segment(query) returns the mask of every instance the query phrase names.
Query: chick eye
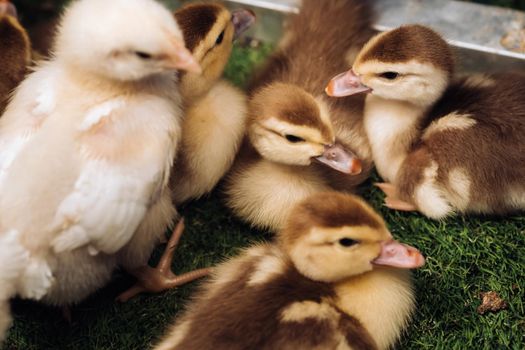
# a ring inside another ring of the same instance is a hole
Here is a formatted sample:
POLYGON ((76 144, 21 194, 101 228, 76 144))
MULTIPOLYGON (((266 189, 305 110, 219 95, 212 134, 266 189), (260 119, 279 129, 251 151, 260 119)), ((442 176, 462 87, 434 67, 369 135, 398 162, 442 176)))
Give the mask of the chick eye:
POLYGON ((358 243, 359 242, 349 238, 343 238, 338 241, 338 242, 341 246, 346 247, 350 247, 358 243))
POLYGON ((399 75, 399 73, 395 72, 385 72, 379 75, 382 78, 389 80, 395 80, 399 75))
POLYGON ((304 142, 305 141, 304 139, 294 135, 285 135, 285 137, 289 142, 294 143, 304 142))
POLYGON ((224 33, 224 29, 217 38, 215 44, 215 45, 219 45, 223 42, 225 31, 224 33))
POLYGON ((139 51, 135 51, 137 52, 134 52, 136 56, 137 56, 142 59, 147 60, 152 58, 153 56, 150 54, 145 52, 139 51))

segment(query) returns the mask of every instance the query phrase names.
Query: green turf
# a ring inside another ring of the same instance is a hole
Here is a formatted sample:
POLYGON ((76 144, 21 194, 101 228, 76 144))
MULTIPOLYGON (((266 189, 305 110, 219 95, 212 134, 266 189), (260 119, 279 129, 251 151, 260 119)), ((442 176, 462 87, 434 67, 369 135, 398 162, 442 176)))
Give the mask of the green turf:
MULTIPOLYGON (((417 290, 418 312, 398 347, 404 349, 525 349, 525 216, 516 216, 504 219, 492 218, 469 218, 455 217, 442 222, 430 221, 417 214, 392 212, 381 206, 382 195, 372 187, 371 181, 363 186, 362 193, 385 217, 395 237, 421 249, 427 257, 427 264, 414 274, 417 290), (479 315, 476 310, 480 303, 479 291, 497 291, 509 304, 508 309, 495 314, 479 315)), ((63 349, 146 349, 159 337, 188 300, 198 284, 194 283, 159 295, 142 295, 125 304, 114 303, 114 298, 133 283, 131 277, 116 272, 114 280, 109 286, 72 310, 73 321, 71 325, 64 321, 60 310, 32 302, 18 300, 13 302, 14 324, 2 350, 63 349)), ((235 253, 252 242, 271 238, 271 234, 251 229, 234 218, 222 203, 220 188, 209 197, 182 207, 181 212, 186 218, 186 230, 174 262, 174 271, 181 272, 212 265, 235 253)), ((236 48, 226 75, 241 86, 249 74, 254 62, 260 62, 269 50, 267 45, 258 49, 236 48)))

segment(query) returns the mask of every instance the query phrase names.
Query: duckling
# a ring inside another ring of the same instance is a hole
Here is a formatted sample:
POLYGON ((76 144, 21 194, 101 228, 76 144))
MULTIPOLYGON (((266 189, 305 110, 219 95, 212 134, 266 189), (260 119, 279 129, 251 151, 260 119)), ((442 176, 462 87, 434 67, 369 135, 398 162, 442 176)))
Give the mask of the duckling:
POLYGON ((66 305, 78 302, 107 283, 116 266, 118 253, 137 236, 136 229, 162 196, 167 185, 180 129, 181 110, 174 72, 179 69, 198 70, 198 65, 182 42, 182 34, 169 11, 155 0, 80 0, 72 3, 65 11, 56 38, 53 57, 39 65, 17 88, 0 121, 0 241, 2 246, 0 272, 2 288, 10 292, 0 294, 0 328, 4 328, 9 319, 8 300, 15 295, 56 305, 66 305), (142 23, 140 28, 129 24, 142 23))
POLYGON ((218 349, 388 349, 394 344, 409 321, 415 306, 415 299, 409 269, 423 266, 424 258, 417 249, 394 241, 382 218, 362 200, 353 195, 336 192, 321 192, 310 196, 295 206, 274 243, 259 244, 246 249, 242 254, 216 267, 211 280, 207 282, 183 315, 155 349, 160 350, 189 349, 218 349))
POLYGON ((22 27, 17 18, 17 14, 15 6, 6 0, 0 0, 0 62, 2 62, 2 66, 0 70, 0 115, 2 114, 7 104, 10 94, 14 89, 23 79, 27 71, 31 58, 31 44, 26 30, 22 27))
POLYGON ((200 269, 181 275, 175 275, 170 268, 174 252, 183 232, 184 224, 182 219, 175 228, 157 267, 151 269, 147 264, 150 255, 164 233, 178 213, 172 203, 179 204, 191 198, 199 197, 210 191, 231 166, 243 135, 246 109, 246 97, 242 92, 227 82, 220 79, 231 52, 234 40, 253 23, 255 17, 251 12, 244 10, 236 10, 231 13, 221 4, 191 4, 178 9, 174 15, 183 35, 186 44, 201 68, 201 72, 182 72, 179 87, 185 110, 185 115, 182 125, 181 140, 177 146, 178 152, 173 169, 169 187, 141 224, 135 237, 119 254, 119 264, 138 278, 138 283, 118 296, 117 300, 124 302, 143 292, 158 292, 175 287, 207 275, 210 270, 206 268, 200 269))
POLYGON ((378 35, 369 41, 359 54, 351 70, 334 78, 326 89, 331 96, 345 96, 361 92, 368 92, 364 120, 367 133, 372 146, 373 157, 379 174, 387 182, 379 185, 387 195, 385 202, 388 207, 400 210, 416 210, 433 219, 441 219, 455 212, 464 213, 503 214, 525 209, 525 104, 525 75, 508 73, 468 76, 458 79, 454 78, 454 61, 451 49, 438 33, 422 25, 407 25, 378 35))
POLYGON ((171 184, 174 202, 178 204, 201 196, 211 191, 232 165, 244 135, 247 106, 246 94, 221 78, 230 56, 234 39, 238 38, 255 20, 254 13, 242 9, 231 12, 223 5, 216 3, 207 4, 191 4, 183 7, 174 13, 183 33, 187 45, 202 68, 202 74, 186 73, 181 76, 180 87, 186 111, 182 127, 182 138, 176 161, 177 172, 172 173, 171 184))
POLYGON ((370 37, 373 12, 369 2, 336 0, 322 1, 305 0, 300 15, 292 17, 279 49, 269 60, 268 64, 251 86, 247 128, 247 134, 237 161, 226 182, 227 204, 235 214, 255 226, 276 231, 280 229, 293 205, 312 193, 334 189, 353 192, 369 175, 372 165, 370 148, 362 123, 364 101, 362 97, 337 100, 326 98, 323 91, 327 78, 352 61, 357 49, 370 37), (340 40, 344 41, 342 45, 333 45, 340 40))

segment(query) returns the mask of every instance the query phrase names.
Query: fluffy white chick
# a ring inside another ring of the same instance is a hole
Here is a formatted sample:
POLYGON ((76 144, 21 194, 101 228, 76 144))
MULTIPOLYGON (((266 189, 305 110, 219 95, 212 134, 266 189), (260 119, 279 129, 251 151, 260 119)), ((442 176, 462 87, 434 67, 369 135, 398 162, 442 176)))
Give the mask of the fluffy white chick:
POLYGON ((0 339, 10 322, 8 299, 16 295, 59 305, 67 305, 81 300, 107 282, 118 261, 117 254, 134 236, 140 223, 164 194, 180 131, 180 100, 174 70, 201 71, 199 66, 184 46, 182 35, 169 11, 154 0, 81 0, 74 3, 65 11, 58 30, 52 59, 41 64, 17 89, 0 122, 0 284, 0 339))

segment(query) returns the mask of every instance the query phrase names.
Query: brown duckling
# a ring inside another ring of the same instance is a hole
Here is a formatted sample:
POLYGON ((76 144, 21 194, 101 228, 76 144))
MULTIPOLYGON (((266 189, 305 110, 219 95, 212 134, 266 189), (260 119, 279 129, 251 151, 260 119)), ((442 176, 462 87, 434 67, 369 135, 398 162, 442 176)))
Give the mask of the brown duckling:
POLYGON ((374 161, 380 175, 387 183, 379 185, 387 195, 385 205, 398 210, 418 210, 429 218, 440 219, 455 212, 467 213, 504 214, 525 208, 525 94, 525 75, 506 73, 486 75, 475 75, 454 79, 454 61, 451 49, 438 33, 421 25, 407 25, 378 35, 369 41, 359 54, 351 70, 334 78, 326 90, 331 96, 346 96, 361 92, 369 92, 366 101, 364 123, 372 148, 374 161))
POLYGON ((17 14, 15 6, 7 0, 0 0, 0 61, 2 65, 0 69, 0 115, 2 114, 7 104, 10 95, 13 90, 23 79, 27 71, 31 58, 31 44, 26 30, 22 27, 17 18, 17 14))
POLYGON ((171 177, 171 186, 174 200, 176 204, 199 197, 211 191, 232 165, 244 135, 247 109, 247 99, 245 94, 221 77, 231 53, 234 40, 254 23, 255 17, 251 11, 239 9, 231 12, 223 5, 216 3, 188 4, 176 11, 175 16, 183 33, 186 44, 198 61, 202 68, 202 74, 184 73, 181 77, 181 90, 186 111, 182 127, 182 138, 176 161, 177 172, 171 177))
POLYGON ((290 209, 299 201, 312 193, 333 189, 351 192, 368 177, 372 164, 371 153, 362 122, 364 99, 360 97, 337 100, 327 98, 323 93, 326 78, 353 61, 353 56, 371 35, 373 12, 369 2, 336 0, 322 1, 305 0, 300 14, 292 17, 278 51, 271 57, 267 66, 259 75, 252 87, 246 138, 239 157, 227 181, 226 187, 228 206, 239 216, 253 225, 275 231, 282 227, 290 209), (333 44, 342 41, 340 45, 333 44))
POLYGON ((276 242, 256 245, 246 250, 240 255, 218 266, 214 271, 212 279, 204 285, 201 291, 169 333, 155 349, 160 350, 184 349, 188 350, 287 349, 387 349, 394 344, 407 324, 415 307, 414 293, 408 268, 415 268, 424 265, 424 257, 414 248, 394 241, 381 217, 362 200, 352 195, 332 192, 314 194, 298 204, 292 211, 283 230, 278 233, 276 242))

